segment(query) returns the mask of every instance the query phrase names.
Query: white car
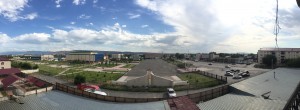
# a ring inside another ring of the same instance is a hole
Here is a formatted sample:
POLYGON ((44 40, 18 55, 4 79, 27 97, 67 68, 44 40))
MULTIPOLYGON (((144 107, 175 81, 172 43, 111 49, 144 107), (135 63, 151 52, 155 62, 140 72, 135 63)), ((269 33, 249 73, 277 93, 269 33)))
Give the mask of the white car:
POLYGON ((167 88, 168 96, 171 97, 176 97, 176 93, 173 88, 167 88))
POLYGON ((85 91, 97 94, 105 96, 107 96, 107 93, 103 92, 103 91, 91 89, 86 89, 83 91, 85 91))

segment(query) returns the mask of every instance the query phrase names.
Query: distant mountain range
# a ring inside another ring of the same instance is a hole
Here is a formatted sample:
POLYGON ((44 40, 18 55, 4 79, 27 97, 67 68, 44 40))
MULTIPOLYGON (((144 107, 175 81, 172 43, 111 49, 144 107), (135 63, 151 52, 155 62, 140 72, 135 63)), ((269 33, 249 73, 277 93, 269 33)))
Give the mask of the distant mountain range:
MULTIPOLYGON (((38 55, 53 54, 67 54, 73 51, 58 51, 54 52, 48 51, 11 51, 9 52, 0 52, 0 55, 27 55, 25 54, 38 55)), ((120 53, 125 54, 130 54, 134 53, 138 54, 149 53, 147 52, 127 52, 111 51, 95 51, 91 50, 94 52, 96 52, 102 54, 122 54, 120 53)), ((80 50, 83 51, 91 51, 89 50, 80 50)))

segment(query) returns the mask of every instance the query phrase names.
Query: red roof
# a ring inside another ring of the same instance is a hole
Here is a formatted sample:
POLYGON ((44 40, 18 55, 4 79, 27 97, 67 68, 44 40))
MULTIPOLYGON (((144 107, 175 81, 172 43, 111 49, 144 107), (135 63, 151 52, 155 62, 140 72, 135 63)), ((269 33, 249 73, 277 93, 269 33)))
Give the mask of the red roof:
POLYGON ((182 96, 180 97, 172 98, 167 100, 168 103, 171 110, 200 110, 197 106, 195 102, 194 102, 186 96, 182 96))
POLYGON ((4 88, 8 87, 10 85, 19 79, 17 76, 13 75, 9 75, 9 76, 5 78, 2 80, 1 81, 3 85, 4 88))
POLYGON ((21 73, 20 69, 16 68, 11 68, 7 69, 0 69, 0 75, 8 74, 12 74, 21 73))
POLYGON ((8 59, 4 58, 0 57, 0 61, 11 61, 8 59))

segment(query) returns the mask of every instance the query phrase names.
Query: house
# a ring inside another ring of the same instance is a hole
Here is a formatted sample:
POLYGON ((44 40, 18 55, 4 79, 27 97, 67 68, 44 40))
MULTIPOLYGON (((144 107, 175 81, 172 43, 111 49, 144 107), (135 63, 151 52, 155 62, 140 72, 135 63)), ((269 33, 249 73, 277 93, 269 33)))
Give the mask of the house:
POLYGON ((0 69, 6 69, 11 68, 11 61, 5 58, 0 57, 0 69))
MULTIPOLYGON (((41 55, 41 60, 51 61, 55 60, 54 55, 41 55)), ((57 60, 58 60, 58 59, 57 58, 57 60)))
POLYGON ((263 57, 267 56, 268 55, 272 55, 276 57, 277 59, 277 65, 282 65, 285 61, 287 59, 292 59, 299 58, 300 56, 300 48, 260 48, 262 49, 258 50, 257 54, 258 58, 258 63, 261 64, 262 64, 262 61, 263 57))

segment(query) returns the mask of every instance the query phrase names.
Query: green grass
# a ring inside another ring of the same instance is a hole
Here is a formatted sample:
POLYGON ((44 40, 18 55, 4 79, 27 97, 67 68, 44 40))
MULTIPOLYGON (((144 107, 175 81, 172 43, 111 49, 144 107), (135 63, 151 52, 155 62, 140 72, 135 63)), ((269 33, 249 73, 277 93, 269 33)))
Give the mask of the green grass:
POLYGON ((95 66, 100 67, 114 67, 120 65, 118 64, 98 64, 95 66))
POLYGON ((121 68, 132 68, 137 65, 131 64, 127 64, 121 68))
POLYGON ((175 87, 175 90, 177 87, 177 90, 186 89, 186 88, 195 89, 204 88, 211 87, 219 85, 219 81, 216 79, 205 76, 195 73, 182 73, 184 74, 180 74, 177 76, 181 79, 189 82, 189 87, 179 86, 175 87))
POLYGON ((52 76, 56 75, 61 72, 65 70, 65 68, 60 68, 52 67, 45 65, 39 65, 39 73, 50 76, 52 76))
POLYGON ((78 73, 63 75, 59 77, 66 80, 70 80, 72 81, 77 74, 84 75, 82 76, 86 77, 86 81, 89 83, 96 84, 103 83, 101 84, 106 83, 112 80, 116 80, 120 78, 123 74, 112 73, 104 72, 97 72, 87 71, 83 71, 79 73, 78 73))
POLYGON ((68 74, 76 72, 80 72, 82 70, 73 69, 69 69, 69 70, 63 73, 64 74, 68 74))

